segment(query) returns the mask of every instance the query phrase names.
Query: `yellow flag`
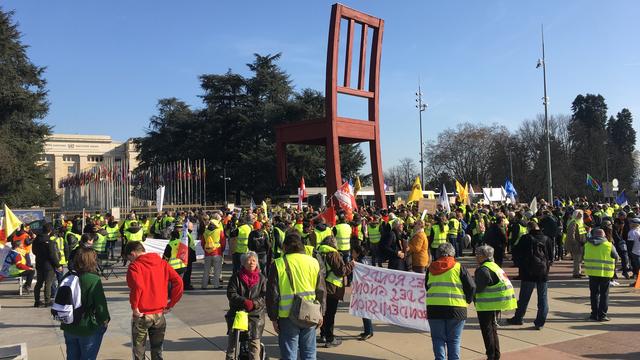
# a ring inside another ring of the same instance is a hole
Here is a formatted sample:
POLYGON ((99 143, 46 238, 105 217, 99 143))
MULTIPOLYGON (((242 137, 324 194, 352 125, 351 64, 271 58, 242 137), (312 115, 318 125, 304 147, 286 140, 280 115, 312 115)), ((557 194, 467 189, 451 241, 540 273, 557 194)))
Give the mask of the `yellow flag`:
POLYGON ((460 202, 461 203, 466 203, 468 197, 466 187, 462 186, 462 185, 457 179, 455 184, 456 186, 456 191, 458 199, 460 202))
POLYGON ((407 202, 408 203, 421 199, 424 197, 422 191, 422 189, 419 176, 415 179, 414 185, 413 183, 411 192, 408 197, 407 202))
POLYGON ((268 219, 268 215, 267 208, 268 210, 267 203, 263 200, 261 204, 261 206, 264 212, 265 217, 267 217, 268 219))
POLYGON ((357 175, 356 180, 354 187, 354 195, 355 197, 360 190, 361 190, 362 186, 361 182, 358 175, 357 175))
POLYGON ((5 236, 8 237, 17 229, 19 228, 22 223, 12 211, 8 208, 6 204, 4 206, 4 224, 5 236))

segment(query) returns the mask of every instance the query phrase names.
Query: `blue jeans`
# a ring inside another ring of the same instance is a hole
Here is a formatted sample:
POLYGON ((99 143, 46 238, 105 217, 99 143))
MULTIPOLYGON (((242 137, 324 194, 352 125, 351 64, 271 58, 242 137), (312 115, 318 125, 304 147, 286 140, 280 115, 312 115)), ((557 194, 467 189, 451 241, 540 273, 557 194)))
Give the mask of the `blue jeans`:
POLYGON ((56 279, 52 284, 51 289, 52 287, 51 295, 52 293, 52 298, 55 298, 55 295, 60 282, 62 279, 64 274, 63 272, 59 272, 56 270, 54 270, 56 279))
POLYGON ((95 360, 99 351, 104 334, 106 331, 106 326, 102 326, 96 330, 96 331, 93 335, 83 336, 74 335, 64 331, 65 342, 66 346, 67 360, 95 360))
POLYGON ((286 360, 298 360, 298 348, 300 351, 300 360, 316 360, 316 327, 302 328, 297 327, 291 320, 282 318, 278 320, 279 328, 279 344, 281 359, 286 360))
POLYGON ((367 334, 373 334, 373 328, 371 319, 365 318, 361 319, 363 320, 364 333, 367 334))
POLYGON ((536 288, 538 300, 537 307, 537 314, 533 325, 540 327, 544 326, 548 312, 547 291, 547 282, 542 281, 538 282, 522 281, 516 310, 514 318, 518 321, 522 321, 525 315, 528 304, 532 295, 533 289, 536 288))
POLYGON ((461 337, 465 322, 465 320, 449 319, 429 319, 428 321, 430 326, 433 349, 435 360, 442 360, 446 359, 451 360, 460 360, 460 351, 461 337))

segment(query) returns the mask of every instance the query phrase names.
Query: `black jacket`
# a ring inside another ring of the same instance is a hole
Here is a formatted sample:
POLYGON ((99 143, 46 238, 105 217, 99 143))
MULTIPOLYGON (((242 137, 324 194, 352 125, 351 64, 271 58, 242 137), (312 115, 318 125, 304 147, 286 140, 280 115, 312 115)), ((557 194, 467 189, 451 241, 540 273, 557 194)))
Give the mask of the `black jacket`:
POLYGON ((256 285, 249 289, 245 283, 238 278, 238 272, 230 278, 227 290, 227 296, 229 300, 229 304, 230 308, 225 317, 227 321, 228 329, 230 332, 236 312, 240 310, 247 311, 244 301, 248 299, 253 301, 253 308, 249 315, 249 332, 252 339, 259 339, 262 335, 264 329, 265 323, 266 302, 265 301, 267 285, 267 278, 262 274, 260 274, 260 279, 256 285))
POLYGON ((531 281, 533 282, 548 281, 549 268, 553 262, 554 256, 554 242, 540 230, 535 230, 523 236, 519 242, 518 246, 514 247, 513 254, 519 259, 520 277, 522 281, 531 281), (536 272, 531 269, 530 263, 534 257, 533 252, 533 245, 536 243, 540 243, 544 245, 544 252, 547 264, 546 271, 536 272))
POLYGON ((386 231, 381 234, 381 239, 380 243, 381 249, 385 258, 390 260, 395 259, 399 259, 397 253, 403 250, 401 243, 400 234, 393 230, 389 231, 386 231))
POLYGON ((36 269, 39 271, 51 271, 59 267, 60 267, 60 260, 57 245, 54 241, 50 240, 50 234, 39 234, 36 238, 33 243, 32 251, 36 257, 36 269))
POLYGON ((492 224, 488 229, 485 234, 483 241, 488 245, 489 245, 495 249, 504 249, 506 245, 507 241, 507 237, 505 233, 500 226, 496 224, 492 224))

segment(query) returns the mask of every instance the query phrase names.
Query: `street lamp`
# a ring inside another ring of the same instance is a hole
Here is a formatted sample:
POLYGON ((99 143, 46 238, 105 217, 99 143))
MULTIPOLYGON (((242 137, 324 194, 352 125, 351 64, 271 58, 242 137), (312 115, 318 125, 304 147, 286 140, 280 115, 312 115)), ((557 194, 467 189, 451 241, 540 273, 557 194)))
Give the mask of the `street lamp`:
POLYGON ((542 25, 541 29, 542 41, 542 59, 538 59, 536 68, 542 67, 543 71, 543 76, 544 96, 543 100, 544 108, 545 134, 546 136, 547 158, 547 173, 549 203, 553 203, 553 195, 552 172, 551 164, 550 141, 549 127, 548 112, 548 98, 547 94, 546 73, 545 51, 544 40, 544 31, 542 25))
POLYGON ((416 107, 419 111, 419 126, 420 148, 420 161, 421 175, 420 180, 422 189, 424 189, 424 171, 423 148, 423 141, 422 134, 423 136, 422 125, 422 112, 426 110, 428 106, 428 104, 422 102, 422 95, 421 88, 419 82, 418 91, 416 94, 417 97, 416 102, 417 102, 416 107))
POLYGON ((231 180, 231 178, 226 176, 226 167, 223 167, 223 175, 222 175, 219 177, 223 179, 224 187, 224 199, 225 207, 227 204, 227 184, 226 186, 227 181, 231 180))

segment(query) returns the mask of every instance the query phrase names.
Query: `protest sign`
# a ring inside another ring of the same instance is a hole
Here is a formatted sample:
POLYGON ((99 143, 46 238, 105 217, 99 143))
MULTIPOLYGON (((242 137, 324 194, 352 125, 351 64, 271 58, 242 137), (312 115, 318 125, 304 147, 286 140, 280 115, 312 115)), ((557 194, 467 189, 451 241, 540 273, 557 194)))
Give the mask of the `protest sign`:
MULTIPOLYGON (((148 238, 143 242, 143 246, 144 246, 147 253, 155 253, 162 256, 167 245, 170 240, 162 239, 148 238)), ((196 248, 196 259, 204 259, 204 251, 200 245, 200 240, 195 240, 196 248)))
POLYGON ((426 209, 428 214, 435 214, 437 207, 437 200, 435 199, 424 199, 424 198, 419 200, 418 207, 419 212, 425 211, 426 209))
POLYGON ((353 272, 352 290, 349 313, 354 316, 378 320, 397 325, 423 331, 429 331, 426 315, 426 292, 424 288, 425 274, 392 270, 379 267, 374 267, 357 263, 353 272))

